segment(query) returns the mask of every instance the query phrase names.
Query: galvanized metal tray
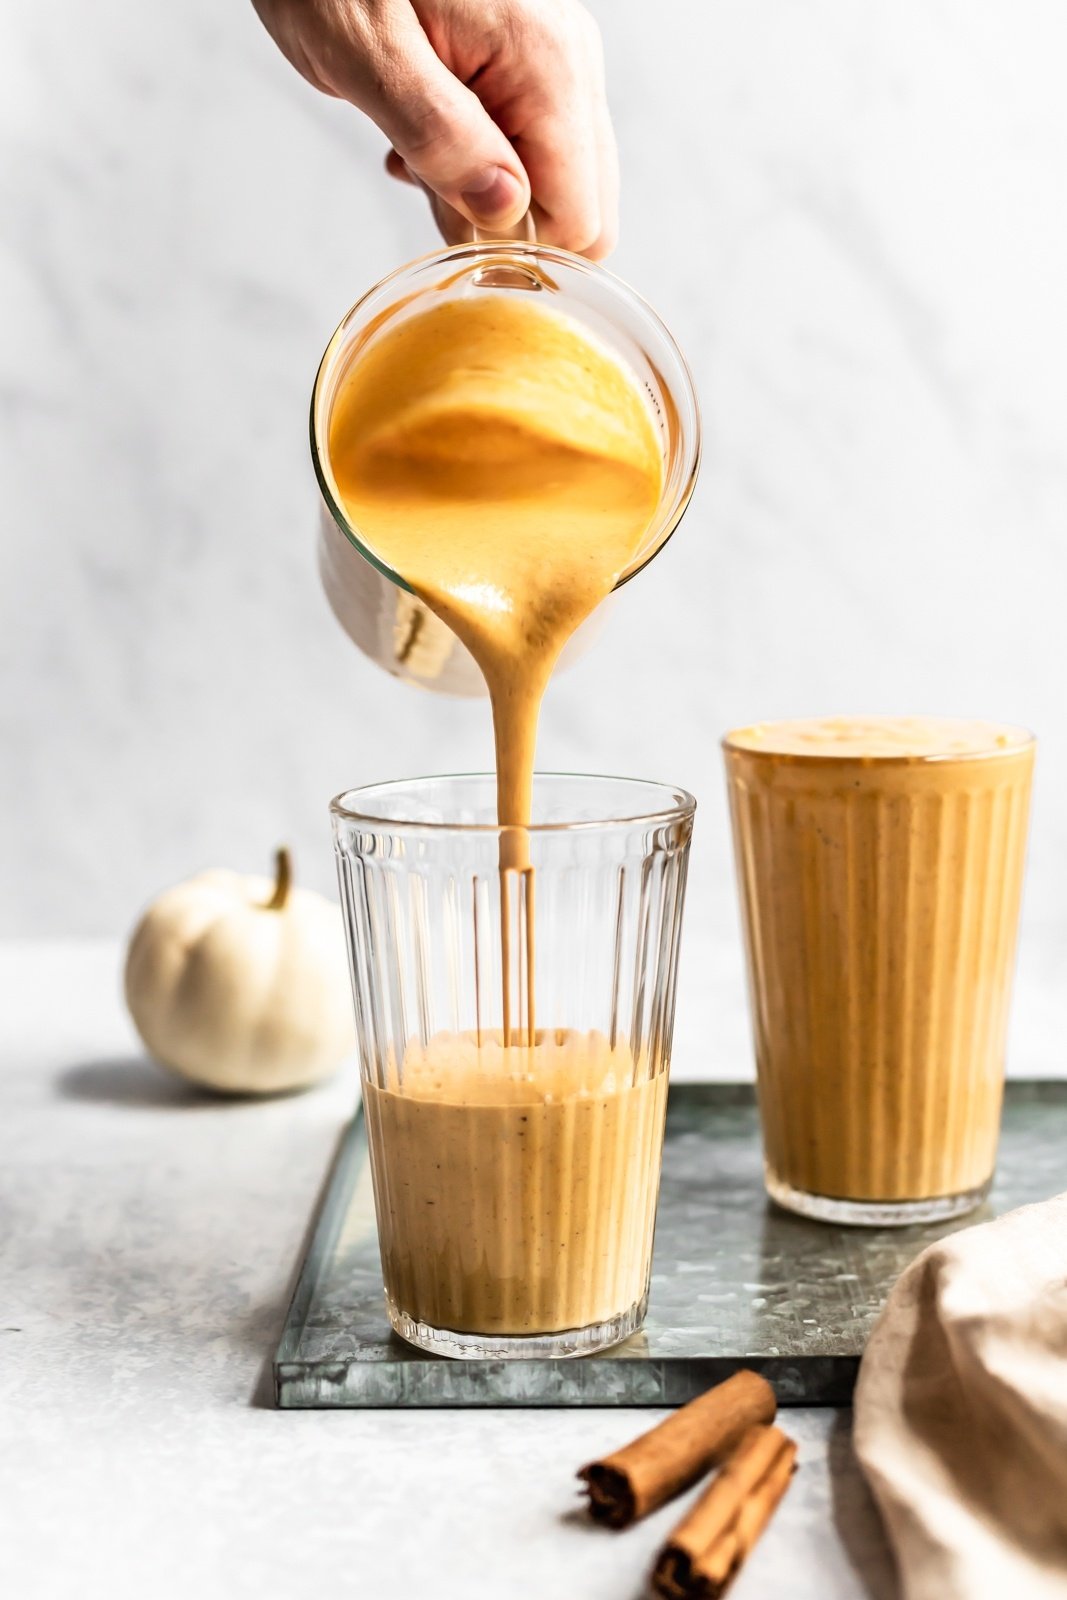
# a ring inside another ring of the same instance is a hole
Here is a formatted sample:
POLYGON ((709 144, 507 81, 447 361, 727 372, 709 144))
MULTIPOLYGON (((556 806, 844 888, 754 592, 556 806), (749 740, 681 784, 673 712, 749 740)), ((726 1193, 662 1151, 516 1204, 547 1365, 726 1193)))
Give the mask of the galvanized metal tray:
POLYGON ((778 1210, 764 1198, 756 1107, 751 1085, 676 1085, 670 1092, 659 1216, 648 1318, 642 1331, 609 1352, 569 1361, 454 1361, 421 1353, 392 1334, 385 1315, 363 1117, 357 1113, 342 1143, 307 1250, 273 1366, 276 1402, 282 1408, 624 1406, 681 1403, 743 1365, 762 1371, 773 1384, 781 1404, 838 1405, 849 1401, 864 1343, 890 1288, 905 1265, 932 1240, 1020 1205, 1052 1195, 1067 1186, 1067 1081, 1015 1082, 1008 1084, 998 1175, 989 1202, 957 1223, 900 1229, 862 1230, 806 1221, 778 1210))

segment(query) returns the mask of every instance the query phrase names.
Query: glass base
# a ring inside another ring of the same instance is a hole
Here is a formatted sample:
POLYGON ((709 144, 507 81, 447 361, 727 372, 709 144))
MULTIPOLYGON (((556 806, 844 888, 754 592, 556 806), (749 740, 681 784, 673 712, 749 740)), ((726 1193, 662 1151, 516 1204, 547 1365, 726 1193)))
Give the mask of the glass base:
POLYGON ((765 1184, 771 1199, 782 1208, 808 1218, 838 1224, 873 1227, 896 1227, 951 1220, 974 1210, 987 1198, 993 1178, 975 1188, 952 1195, 900 1201, 854 1200, 830 1197, 795 1189, 768 1170, 765 1174, 765 1184))
POLYGON ((412 1318, 397 1307, 386 1294, 386 1304, 390 1322, 395 1332, 409 1343, 426 1352, 456 1359, 475 1360, 481 1359, 502 1360, 576 1357, 607 1349, 625 1340, 640 1327, 645 1317, 648 1297, 647 1293, 640 1301, 611 1319, 577 1328, 518 1336, 460 1332, 437 1327, 412 1318))

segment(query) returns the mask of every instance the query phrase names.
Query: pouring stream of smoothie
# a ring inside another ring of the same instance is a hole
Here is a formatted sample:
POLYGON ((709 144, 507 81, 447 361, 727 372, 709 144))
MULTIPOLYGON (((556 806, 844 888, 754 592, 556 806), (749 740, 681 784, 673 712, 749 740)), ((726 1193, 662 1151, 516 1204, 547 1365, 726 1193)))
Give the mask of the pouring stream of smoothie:
POLYGON ((460 638, 476 661, 490 691, 495 739, 500 852, 504 1044, 513 1042, 510 972, 510 877, 519 874, 524 900, 524 1042, 534 1044, 533 879, 527 850, 539 705, 566 640, 608 594, 639 551, 660 499, 664 470, 653 416, 634 376, 580 324, 519 297, 483 293, 477 297, 446 301, 382 331, 352 363, 337 393, 328 436, 332 469, 346 513, 367 543, 460 638))

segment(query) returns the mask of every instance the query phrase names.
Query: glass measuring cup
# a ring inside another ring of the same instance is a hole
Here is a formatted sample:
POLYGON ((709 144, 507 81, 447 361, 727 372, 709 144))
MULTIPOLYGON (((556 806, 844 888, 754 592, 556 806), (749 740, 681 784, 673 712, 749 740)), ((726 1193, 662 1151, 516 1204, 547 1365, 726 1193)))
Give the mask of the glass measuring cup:
MULTIPOLYGON (((392 570, 347 516, 333 476, 328 447, 331 412, 340 383, 351 365, 383 331, 445 299, 481 294, 534 295, 583 325, 633 372, 646 391, 663 448, 664 480, 660 503, 638 554, 619 580, 619 587, 641 570, 666 543, 687 507, 697 476, 700 448, 699 416, 691 377, 677 344, 659 317, 631 288, 603 268, 573 254, 534 242, 477 240, 428 255, 389 274, 350 308, 329 342, 316 377, 311 406, 311 450, 322 498, 319 541, 319 568, 326 595, 339 624, 363 652, 392 675, 432 690, 463 695, 485 694, 483 679, 467 650, 413 592, 402 574, 392 570)), ((560 664, 580 653, 602 620, 602 606, 565 647, 560 664)))

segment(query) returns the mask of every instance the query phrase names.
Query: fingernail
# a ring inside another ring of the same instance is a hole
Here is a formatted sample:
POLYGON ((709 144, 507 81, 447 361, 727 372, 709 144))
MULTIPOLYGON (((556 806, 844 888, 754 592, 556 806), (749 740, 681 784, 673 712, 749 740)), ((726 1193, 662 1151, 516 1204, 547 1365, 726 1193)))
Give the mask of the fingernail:
POLYGON ((501 167, 491 167, 477 180, 471 183, 461 194, 462 203, 478 217, 488 221, 495 221, 516 211, 522 202, 523 194, 522 186, 514 174, 501 167))

